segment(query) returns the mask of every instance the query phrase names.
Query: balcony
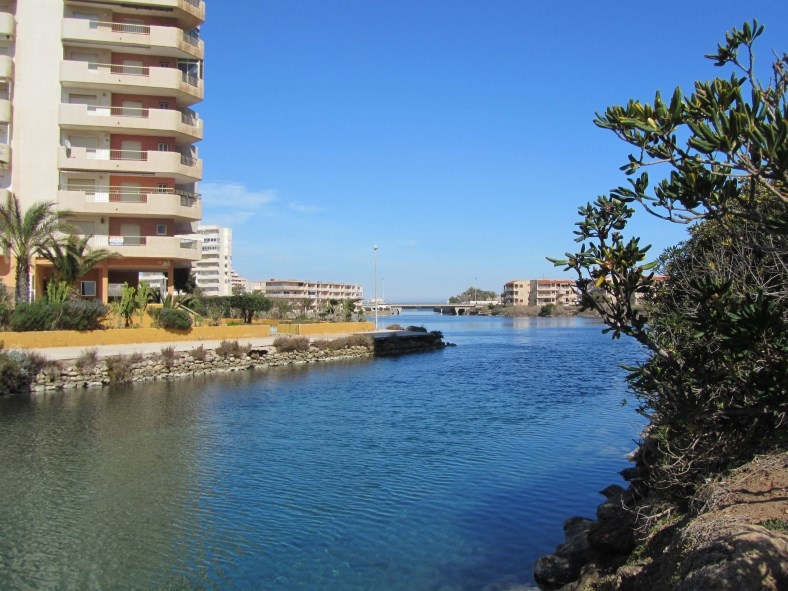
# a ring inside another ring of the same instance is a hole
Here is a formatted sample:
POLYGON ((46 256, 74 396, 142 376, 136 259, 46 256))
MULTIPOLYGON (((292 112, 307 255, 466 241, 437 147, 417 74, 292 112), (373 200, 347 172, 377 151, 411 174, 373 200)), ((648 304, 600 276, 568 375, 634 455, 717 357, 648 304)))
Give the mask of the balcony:
POLYGON ((189 59, 204 59, 204 42, 193 34, 176 27, 156 26, 95 21, 87 19, 64 18, 61 33, 62 40, 66 42, 76 42, 82 45, 95 45, 100 46, 115 45, 125 53, 133 53, 189 59))
POLYGON ((0 144, 0 170, 6 170, 10 169, 11 165, 11 149, 10 145, 2 143, 4 144, 0 144))
POLYGON ((185 261, 196 261, 200 259, 200 252, 198 246, 198 241, 175 236, 119 236, 95 235, 90 238, 88 244, 94 248, 105 248, 117 253, 125 258, 140 258, 173 259, 185 261))
POLYGON ((142 218, 146 217, 169 218, 179 221, 195 222, 201 219, 202 203, 197 195, 173 190, 160 191, 153 189, 140 189, 136 190, 122 187, 111 187, 103 189, 88 187, 82 190, 72 188, 58 190, 57 208, 68 210, 76 214, 90 214, 94 215, 142 218))
POLYGON ((15 19, 13 14, 6 9, 0 11, 0 42, 13 40, 15 33, 15 19))
POLYGON ((194 158, 175 152, 100 149, 76 147, 70 148, 61 147, 58 157, 58 165, 61 170, 72 170, 174 178, 177 185, 202 180, 202 161, 198 158, 194 158))
MULTIPOLYGON (((64 88, 95 89, 130 94, 153 96, 170 95, 175 97, 179 104, 190 105, 202 100, 204 95, 203 79, 175 68, 138 66, 127 66, 116 64, 103 64, 70 60, 65 60, 61 63, 60 80, 64 88)), ((2 70, 0 64, 0 77, 2 77, 2 70)))
MULTIPOLYGON (((77 104, 60 104, 59 125, 64 129, 92 129, 112 133, 124 133, 132 135, 159 136, 174 136, 179 144, 197 142, 203 138, 203 121, 191 110, 146 109, 123 107, 105 107, 77 104)), ((0 122, 2 122, 2 101, 0 101, 0 122)))
POLYGON ((14 68, 13 60, 10 56, 6 55, 0 55, 0 80, 13 80, 13 74, 14 68))
POLYGON ((7 124, 11 122, 11 104, 10 100, 6 99, 0 99, 0 124, 7 124))
MULTIPOLYGON (((135 14, 154 15, 159 16, 163 14, 167 16, 173 16, 178 19, 180 23, 189 28, 202 24, 205 20, 205 0, 135 0, 132 4, 135 14)), ((109 6, 126 7, 130 5, 129 0, 103 0, 102 4, 109 6)), ((67 0, 66 3, 72 3, 71 0, 67 0)))

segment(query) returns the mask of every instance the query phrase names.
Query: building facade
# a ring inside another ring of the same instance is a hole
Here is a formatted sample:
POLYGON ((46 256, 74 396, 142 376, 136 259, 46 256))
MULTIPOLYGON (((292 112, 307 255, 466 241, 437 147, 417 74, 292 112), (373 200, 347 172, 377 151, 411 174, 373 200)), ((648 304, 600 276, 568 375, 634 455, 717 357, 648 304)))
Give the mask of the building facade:
POLYGON ((201 259, 192 263, 192 271, 195 276, 197 285, 204 296, 226 296, 232 294, 232 279, 233 275, 232 266, 232 228, 214 225, 200 225, 192 237, 198 241, 200 245, 201 259))
POLYGON ((330 300, 363 300, 363 287, 359 284, 347 284, 331 282, 271 279, 267 281, 254 282, 249 285, 271 298, 285 299, 293 303, 300 303, 306 300, 311 300, 316 307, 321 302, 326 302, 330 300))
POLYGON ((574 280, 552 279, 540 279, 536 280, 516 280, 506 283, 503 288, 502 301, 504 305, 539 306, 550 304, 567 307, 577 306, 579 302, 579 294, 574 280))
POLYGON ((514 280, 504 284, 502 295, 502 301, 503 305, 527 306, 535 305, 531 303, 531 290, 532 280, 514 280))
MULTIPOLYGON (((202 121, 192 107, 202 100, 204 46, 198 31, 205 18, 205 0, 0 0, 0 61, 0 190, 14 193, 24 209, 38 201, 56 202, 56 209, 73 212, 69 219, 81 235, 91 235, 90 244, 119 254, 89 273, 81 282, 82 295, 107 301, 125 282, 136 285, 140 272, 166 273, 171 290, 175 268, 186 268, 202 257, 198 241, 190 237, 201 217, 201 203, 196 189, 203 170, 195 145, 203 136, 202 121)), ((42 290, 52 270, 46 261, 37 260, 33 270, 35 290, 42 290)))

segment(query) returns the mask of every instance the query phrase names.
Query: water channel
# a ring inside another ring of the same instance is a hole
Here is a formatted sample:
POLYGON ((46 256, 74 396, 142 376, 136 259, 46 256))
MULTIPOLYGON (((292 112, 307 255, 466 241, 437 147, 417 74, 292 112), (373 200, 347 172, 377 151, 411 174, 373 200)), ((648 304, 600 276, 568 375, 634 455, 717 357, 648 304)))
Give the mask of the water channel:
POLYGON ((343 362, 75 392, 0 398, 0 588, 7 590, 69 589, 419 591, 469 591, 508 581, 530 585, 533 561, 562 541, 561 522, 571 515, 593 515, 602 488, 616 481, 643 423, 630 407, 620 405, 627 395, 620 363, 633 364, 643 354, 635 344, 602 336, 600 323, 587 319, 449 317, 427 314, 380 319, 381 327, 393 321, 440 330, 458 347, 405 357, 343 362))

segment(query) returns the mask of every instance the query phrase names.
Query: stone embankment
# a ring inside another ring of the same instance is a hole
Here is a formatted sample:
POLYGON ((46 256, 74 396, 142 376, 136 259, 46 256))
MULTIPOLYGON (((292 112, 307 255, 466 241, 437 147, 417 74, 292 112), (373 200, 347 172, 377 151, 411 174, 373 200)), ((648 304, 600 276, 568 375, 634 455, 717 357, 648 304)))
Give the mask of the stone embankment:
POLYGON ((539 558, 533 571, 540 588, 565 591, 689 591, 697 589, 712 591, 778 591, 788 589, 788 452, 777 451, 759 457, 722 478, 707 484, 695 495, 688 511, 682 511, 645 490, 639 483, 637 468, 623 472, 631 483, 627 489, 614 485, 600 492, 608 499, 598 507, 596 519, 572 518, 564 523, 565 540, 553 553, 539 558))
POLYGON ((312 345, 307 350, 279 352, 275 345, 252 348, 239 346, 237 342, 229 342, 215 349, 209 349, 199 346, 190 351, 177 351, 165 346, 158 353, 122 355, 99 358, 87 351, 78 359, 67 362, 47 363, 31 381, 30 390, 40 392, 105 386, 110 384, 166 380, 210 374, 252 370, 263 370, 279 366, 298 365, 332 361, 407 354, 431 351, 447 346, 439 333, 413 334, 407 333, 395 334, 381 338, 371 339, 368 345, 356 345, 335 349, 312 345))

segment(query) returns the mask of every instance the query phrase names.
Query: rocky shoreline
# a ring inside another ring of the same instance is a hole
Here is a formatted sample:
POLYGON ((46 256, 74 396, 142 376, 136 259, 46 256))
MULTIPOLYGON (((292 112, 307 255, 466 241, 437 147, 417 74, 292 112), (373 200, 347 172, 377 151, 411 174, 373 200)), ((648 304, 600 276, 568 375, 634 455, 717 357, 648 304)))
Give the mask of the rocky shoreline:
POLYGON ((573 517, 564 523, 565 540, 553 553, 540 557, 534 567, 534 577, 541 589, 567 591, 690 591, 696 589, 711 591, 776 591, 788 589, 788 453, 784 450, 773 450, 706 485, 695 495, 687 509, 681 509, 643 487, 638 466, 621 472, 630 484, 626 489, 615 484, 599 492, 607 499, 597 507, 596 519, 573 517))
POLYGON ((114 383, 130 383, 160 380, 169 380, 202 375, 240 371, 263 370, 281 366, 306 364, 382 356, 403 355, 437 350, 452 345, 444 342, 440 333, 392 335, 383 338, 370 339, 369 344, 348 346, 337 349, 319 347, 313 342, 306 351, 278 351, 275 345, 250 348, 229 344, 225 348, 209 349, 199 346, 190 351, 175 351, 165 345, 159 353, 120 355, 101 358, 87 356, 67 363, 45 363, 30 382, 30 391, 43 392, 107 386, 114 383))

